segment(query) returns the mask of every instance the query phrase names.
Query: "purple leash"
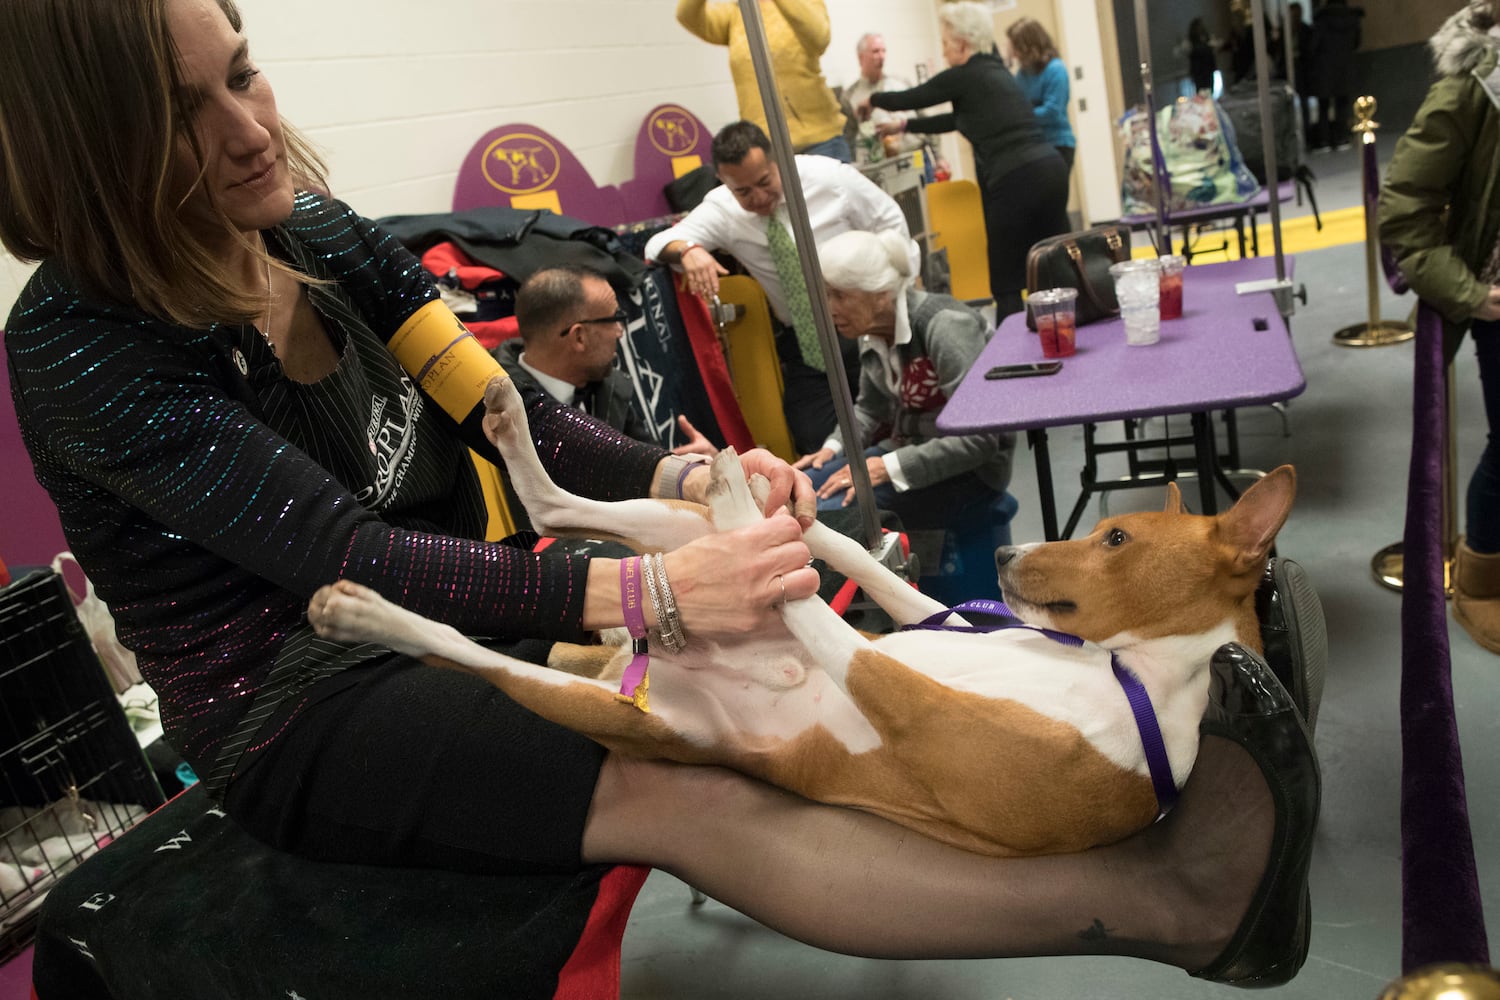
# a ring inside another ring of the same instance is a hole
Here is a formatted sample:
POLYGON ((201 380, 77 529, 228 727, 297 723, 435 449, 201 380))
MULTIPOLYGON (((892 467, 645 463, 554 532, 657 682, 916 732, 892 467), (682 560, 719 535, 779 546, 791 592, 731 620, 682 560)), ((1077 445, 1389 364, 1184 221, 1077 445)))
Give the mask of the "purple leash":
MULTIPOLYGON (((1158 818, 1165 815, 1175 804, 1178 797, 1159 724, 1147 691, 1137 676, 1110 652, 1111 667, 1129 702, 1137 724, 1159 808, 1158 818)), ((936 630, 975 633, 984 633, 1019 627, 1034 630, 1057 642, 1076 648, 1082 647, 1084 642, 1081 637, 1024 623, 1002 602, 990 600, 972 600, 938 613, 916 624, 902 626, 901 630, 936 630), (987 625, 949 626, 940 623, 954 613, 968 616, 977 615, 999 619, 996 623, 987 625)))

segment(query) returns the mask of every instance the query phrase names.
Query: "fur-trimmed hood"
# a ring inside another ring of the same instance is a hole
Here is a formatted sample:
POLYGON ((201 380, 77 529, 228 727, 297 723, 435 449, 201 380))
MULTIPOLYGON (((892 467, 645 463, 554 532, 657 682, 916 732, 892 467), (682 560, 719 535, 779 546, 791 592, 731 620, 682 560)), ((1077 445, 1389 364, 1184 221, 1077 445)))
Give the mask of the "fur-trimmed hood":
POLYGON ((1489 0, 1473 0, 1450 17, 1429 41, 1437 72, 1443 76, 1453 76, 1472 71, 1491 50, 1500 50, 1500 39, 1493 31, 1495 24, 1494 4, 1489 0))

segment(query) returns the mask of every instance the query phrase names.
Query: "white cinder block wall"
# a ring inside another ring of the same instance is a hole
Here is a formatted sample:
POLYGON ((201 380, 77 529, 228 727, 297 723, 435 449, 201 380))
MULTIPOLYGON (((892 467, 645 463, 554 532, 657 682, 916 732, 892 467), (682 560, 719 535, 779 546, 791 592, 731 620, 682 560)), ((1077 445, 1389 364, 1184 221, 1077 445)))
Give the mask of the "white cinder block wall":
MULTIPOLYGON (((647 112, 660 103, 680 103, 714 129, 738 116, 725 49, 701 42, 677 25, 673 0, 255 0, 240 0, 253 56, 273 81, 283 115, 303 129, 325 153, 334 192, 366 216, 447 211, 459 165, 473 143, 491 128, 511 122, 541 126, 566 144, 599 184, 620 184, 632 175, 634 138, 647 112)), ((833 39, 822 64, 830 83, 849 82, 857 73, 854 43, 868 29, 886 35, 890 71, 912 78, 917 61, 940 62, 934 0, 828 0, 833 39)), ((31 270, 0 252, 0 320, 7 312, 31 270)))

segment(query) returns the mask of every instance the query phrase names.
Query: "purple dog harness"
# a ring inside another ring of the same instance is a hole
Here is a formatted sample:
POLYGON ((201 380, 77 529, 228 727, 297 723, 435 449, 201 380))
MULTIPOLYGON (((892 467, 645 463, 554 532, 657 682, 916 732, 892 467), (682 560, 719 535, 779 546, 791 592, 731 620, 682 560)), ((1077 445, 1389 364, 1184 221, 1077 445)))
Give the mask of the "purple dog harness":
MULTIPOLYGON (((1135 718, 1159 807, 1158 818, 1165 815, 1176 803, 1178 796, 1157 718, 1145 687, 1132 671, 1120 663, 1116 655, 1110 652, 1111 667, 1129 702, 1135 718)), ((1039 632, 1051 639, 1068 646, 1083 647, 1084 640, 1074 635, 1030 625, 1022 621, 1002 602, 987 600, 973 600, 936 614, 919 623, 902 626, 902 630, 933 630, 984 633, 1013 628, 1025 628, 1039 632), (948 615, 955 613, 966 615, 975 614, 1000 620, 992 624, 972 626, 951 626, 940 624, 948 615)))

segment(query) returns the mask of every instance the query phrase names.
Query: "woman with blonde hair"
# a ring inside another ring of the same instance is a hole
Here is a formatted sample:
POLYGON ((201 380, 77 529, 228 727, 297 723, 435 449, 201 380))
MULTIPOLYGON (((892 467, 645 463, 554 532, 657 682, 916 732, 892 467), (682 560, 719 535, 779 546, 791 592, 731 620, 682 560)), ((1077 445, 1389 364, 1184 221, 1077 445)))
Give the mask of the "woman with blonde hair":
POLYGON ((1032 18, 1021 18, 1010 25, 1005 33, 1016 65, 1015 77, 1031 103, 1045 138, 1056 147, 1070 170, 1074 162, 1076 141, 1068 116, 1070 89, 1068 74, 1050 35, 1040 23, 1032 18))
POLYGON ((1025 263, 1028 250, 1039 240, 1068 231, 1068 167, 1055 147, 1044 137, 1029 99, 995 51, 992 13, 986 5, 962 1, 939 6, 943 56, 949 67, 925 82, 906 91, 873 93, 869 106, 892 111, 915 110, 950 101, 952 112, 898 120, 877 127, 877 131, 932 134, 957 130, 972 146, 981 194, 986 233, 991 296, 995 299, 997 318, 1021 310, 1026 282, 1025 263))
MULTIPOLYGON (((0 5, 0 240, 13 255, 41 262, 6 321, 5 348, 22 436, 67 536, 160 699, 167 741, 193 765, 233 820, 273 846, 318 860, 496 873, 568 872, 595 862, 657 865, 782 932, 825 948, 883 957, 1117 953, 1173 964, 1214 980, 1261 983, 1289 978, 1305 959, 1305 887, 1318 788, 1307 734, 1283 694, 1263 705, 1248 674, 1210 708, 1196 765, 1171 816, 1126 841, 1084 853, 1038 859, 972 855, 857 810, 814 804, 733 772, 624 757, 532 716, 482 680, 370 646, 347 647, 316 638, 307 619, 308 600, 320 586, 347 577, 468 634, 520 640, 578 639, 625 622, 619 563, 483 542, 483 506, 466 447, 493 448, 439 384, 412 370, 407 338, 457 345, 467 341, 416 259, 376 225, 312 186, 313 165, 280 118, 269 82, 251 56, 233 0, 8 0, 0 5)), ((665 554, 681 625, 690 645, 780 626, 774 605, 812 595, 819 582, 785 500, 811 501, 804 475, 753 451, 747 464, 773 481, 767 519, 665 554)), ((527 415, 548 472, 565 488, 598 498, 705 496, 708 473, 533 393, 527 415)))

